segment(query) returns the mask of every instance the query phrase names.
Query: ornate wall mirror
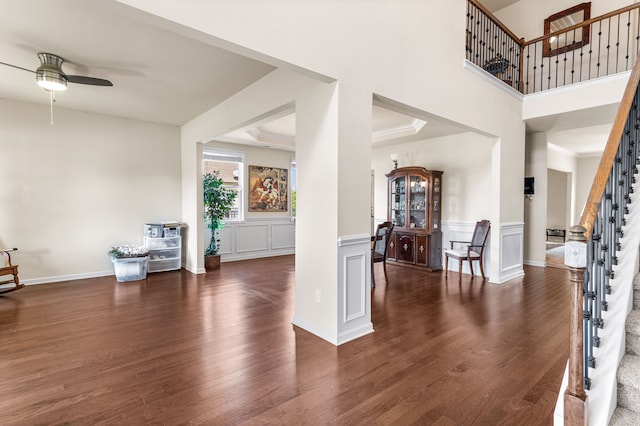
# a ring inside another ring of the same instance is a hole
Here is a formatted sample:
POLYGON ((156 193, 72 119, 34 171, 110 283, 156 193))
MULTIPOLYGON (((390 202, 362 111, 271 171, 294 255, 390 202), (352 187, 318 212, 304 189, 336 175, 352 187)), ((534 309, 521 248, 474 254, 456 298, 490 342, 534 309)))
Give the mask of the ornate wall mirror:
MULTIPOLYGON (((589 43, 589 25, 577 28, 543 40, 543 55, 546 57, 553 56, 573 50, 578 49, 589 43)), ((585 2, 554 14, 545 19, 544 24, 544 34, 547 35, 570 27, 590 19, 590 10, 591 2, 585 2)))

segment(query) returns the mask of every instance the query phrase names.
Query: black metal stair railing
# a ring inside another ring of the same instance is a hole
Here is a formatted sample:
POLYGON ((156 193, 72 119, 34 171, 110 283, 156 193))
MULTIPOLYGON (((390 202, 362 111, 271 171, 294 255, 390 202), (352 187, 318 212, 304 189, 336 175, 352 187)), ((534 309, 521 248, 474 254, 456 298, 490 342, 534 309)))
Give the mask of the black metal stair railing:
POLYGON ((569 269, 569 280, 571 288, 568 379, 563 399, 564 411, 564 425, 585 425, 588 417, 588 396, 585 390, 592 388, 590 370, 598 366, 594 349, 601 345, 600 331, 606 326, 602 313, 608 310, 607 296, 616 290, 612 284, 625 225, 625 220, 640 162, 640 59, 636 58, 610 134, 580 219, 580 225, 570 227, 570 235, 566 247, 565 262, 569 269))
POLYGON ((639 15, 640 5, 635 4, 566 28, 526 42, 523 51, 524 63, 522 68, 523 94, 532 93, 564 86, 630 70, 640 49, 640 26, 639 15), (583 34, 589 34, 588 43, 577 42, 583 34), (569 46, 563 48, 556 46, 569 46))
POLYGON ((468 0, 465 52, 468 60, 508 85, 525 94, 533 93, 565 86, 630 70, 640 50, 640 4, 636 3, 528 41, 518 37, 477 0, 468 0), (582 38, 585 33, 589 35, 588 40, 582 38))
POLYGON ((584 293, 584 384, 586 389, 590 389, 589 368, 595 368, 597 364, 593 349, 600 346, 599 330, 604 327, 603 312, 608 310, 607 297, 612 291, 610 280, 614 278, 614 268, 617 263, 617 253, 620 249, 620 239, 623 235, 623 228, 635 180, 634 176, 638 171, 640 152, 640 112, 638 108, 640 91, 637 87, 605 187, 604 191, 587 245, 587 264, 585 272, 584 293))
POLYGON ((466 57, 470 61, 517 90, 521 90, 521 63, 522 42, 507 28, 477 1, 473 0, 467 3, 466 57))

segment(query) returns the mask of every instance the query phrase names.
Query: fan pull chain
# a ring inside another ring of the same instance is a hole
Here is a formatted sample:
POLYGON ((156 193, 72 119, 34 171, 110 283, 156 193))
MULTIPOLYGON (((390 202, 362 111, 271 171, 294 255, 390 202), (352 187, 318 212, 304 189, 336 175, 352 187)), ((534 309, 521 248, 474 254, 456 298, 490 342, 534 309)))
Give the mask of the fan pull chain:
POLYGON ((49 90, 50 96, 50 126, 53 126, 54 124, 53 113, 53 104, 55 101, 55 93, 52 89, 50 92, 49 90))

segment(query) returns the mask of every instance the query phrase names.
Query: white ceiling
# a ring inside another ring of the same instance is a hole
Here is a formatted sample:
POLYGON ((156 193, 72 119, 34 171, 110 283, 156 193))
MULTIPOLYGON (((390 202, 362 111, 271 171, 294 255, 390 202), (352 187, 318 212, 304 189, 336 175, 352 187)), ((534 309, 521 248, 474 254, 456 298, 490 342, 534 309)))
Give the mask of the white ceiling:
POLYGON ((516 3, 520 0, 482 0, 479 2, 489 10, 489 11, 494 12, 512 4, 516 3))
POLYGON ((527 132, 546 132, 549 143, 580 156, 599 154, 604 150, 619 104, 613 104, 560 114, 527 120, 527 132))
MULTIPOLYGON (((69 83, 67 91, 56 93, 55 108, 66 108, 180 126, 273 70, 272 66, 228 52, 136 19, 127 7, 117 3, 95 0, 0 0, 0 61, 33 70, 40 65, 37 53, 46 51, 65 58, 64 73, 102 78, 113 81, 114 87, 99 87, 69 83)), ((433 119, 423 127, 417 126, 414 119, 382 108, 374 108, 374 132, 388 131, 383 141, 388 141, 392 136, 423 139, 463 131, 455 126, 433 119)), ((294 149, 295 114, 287 117, 274 117, 274 122, 243 129, 220 139, 231 142, 276 146, 286 149, 294 149)), ((49 105, 49 94, 35 84, 35 75, 26 71, 0 65, 0 98, 16 100, 45 105, 49 105)))
MULTIPOLYGON (((70 83, 67 90, 56 95, 56 106, 179 126, 215 105, 273 70, 271 66, 222 50, 137 20, 124 14, 127 10, 124 6, 99 0, 0 0, 0 61, 34 70, 40 65, 37 52, 56 53, 70 62, 63 65, 64 73, 86 75, 112 80, 114 87, 97 87, 70 83)), ((35 84, 35 74, 0 65, 0 98, 43 104, 49 104, 49 95, 35 84)))
MULTIPOLYGON (((86 75, 111 80, 115 87, 98 87, 70 83, 67 91, 56 94, 56 108, 66 108, 179 126, 214 106, 273 70, 272 66, 223 50, 139 20, 127 7, 116 2, 99 0, 0 0, 0 61, 35 70, 39 65, 38 52, 54 53, 65 58, 64 71, 68 74, 86 75)), ((375 147, 466 132, 466 128, 427 114, 374 101, 372 139, 375 147)), ((295 116, 291 111, 225 136, 221 140, 295 150, 295 116)), ((35 84, 35 74, 26 71, 0 65, 0 99, 9 99, 45 105, 49 105, 49 94, 35 84)), ((516 1, 504 0, 483 0, 483 4, 491 10, 497 10, 516 1)), ((555 123, 542 121, 528 125, 529 129, 558 129, 555 123)), ((581 144, 570 144, 574 149, 581 144)))

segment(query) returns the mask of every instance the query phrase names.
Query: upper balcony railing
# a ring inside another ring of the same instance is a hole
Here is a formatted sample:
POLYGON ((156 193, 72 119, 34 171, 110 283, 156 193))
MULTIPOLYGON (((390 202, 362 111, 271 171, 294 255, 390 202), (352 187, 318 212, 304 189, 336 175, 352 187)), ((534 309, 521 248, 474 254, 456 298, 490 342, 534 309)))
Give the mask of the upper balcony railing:
POLYGON ((525 95, 610 75, 630 70, 640 50, 640 4, 631 5, 600 16, 528 41, 519 38, 476 0, 468 0, 467 11, 466 55, 467 59, 525 95), (587 38, 581 38, 586 34, 587 38))

